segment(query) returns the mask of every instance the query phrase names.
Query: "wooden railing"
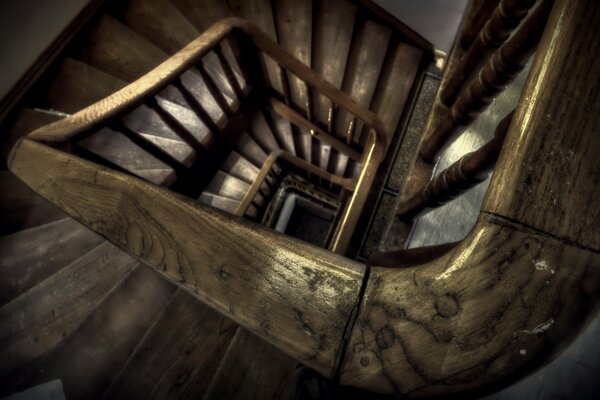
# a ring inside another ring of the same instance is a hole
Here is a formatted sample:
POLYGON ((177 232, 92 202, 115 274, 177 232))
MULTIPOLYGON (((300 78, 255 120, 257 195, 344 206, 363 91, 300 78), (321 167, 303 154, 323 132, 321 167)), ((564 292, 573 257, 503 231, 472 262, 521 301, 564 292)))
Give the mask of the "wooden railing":
MULTIPOLYGON (((543 34, 522 97, 512 117, 477 224, 462 242, 432 249, 411 250, 404 263, 402 250, 394 254, 402 268, 388 268, 372 263, 369 267, 207 207, 169 191, 38 142, 78 133, 97 125, 99 120, 119 114, 166 77, 180 74, 193 47, 176 56, 177 64, 167 64, 160 80, 155 73, 65 122, 51 125, 20 141, 11 154, 10 169, 39 194, 152 267, 211 306, 325 376, 370 391, 411 396, 447 396, 465 392, 484 394, 516 381, 548 361, 563 349, 596 313, 600 292, 600 211, 597 201, 600 137, 596 133, 600 120, 599 74, 600 2, 556 0, 543 34)), ((508 120, 499 128, 496 143, 487 147, 485 161, 477 164, 488 169, 508 120)), ((374 145, 361 157, 367 162, 377 155, 374 145)), ((277 61, 292 68, 298 63, 289 57, 277 61)), ((212 34, 231 29, 219 24, 212 34)), ((357 185, 374 173, 373 169, 359 179, 357 185)), ((372 117, 355 107, 358 116, 372 117)), ((318 77, 305 73, 314 82, 319 83, 318 77)), ((211 42, 206 35, 198 43, 211 42)), ((389 265, 390 257, 378 258, 389 265)), ((273 51, 274 43, 262 47, 273 51)), ((328 88, 331 97, 339 95, 328 88)))
POLYGON ((199 196, 198 178, 209 178, 212 174, 205 170, 199 170, 199 161, 213 160, 211 169, 215 171, 238 140, 248 122, 261 106, 268 107, 293 124, 308 131, 311 137, 331 148, 331 152, 355 161, 359 168, 358 178, 345 178, 349 171, 327 172, 327 166, 317 166, 307 162, 296 162, 296 166, 315 175, 328 177, 330 182, 344 182, 343 187, 351 192, 329 250, 343 254, 350 240, 379 165, 384 154, 386 137, 382 123, 375 115, 353 101, 300 62, 286 53, 274 42, 245 20, 230 18, 216 25, 195 41, 150 73, 120 91, 60 123, 45 127, 29 135, 29 139, 59 147, 119 170, 119 165, 102 160, 76 144, 105 127, 125 136, 134 143, 173 170, 173 177, 167 181, 171 189, 190 196, 199 196), (275 67, 305 84, 309 90, 327 98, 336 109, 343 110, 366 127, 369 134, 367 143, 362 150, 355 142, 344 143, 316 121, 311 121, 311 115, 291 102, 288 95, 279 92, 269 76, 275 67), (127 121, 148 118, 143 107, 156 111, 167 124, 191 149, 184 158, 164 150, 133 129, 127 121), (210 134, 200 138, 161 106, 159 98, 174 91, 186 100, 197 116, 208 129, 210 134), (194 95, 185 83, 192 80, 191 69, 200 75, 223 117, 217 120, 194 95), (237 72, 230 64, 226 54, 235 54, 244 68, 237 72), (248 86, 242 89, 236 74, 243 74, 248 86), (224 77, 214 73, 218 67, 224 72, 224 77), (233 89, 228 92, 224 91, 228 86, 233 89), (205 156, 195 156, 194 152, 205 156), (208 55, 216 56, 209 60, 208 55))

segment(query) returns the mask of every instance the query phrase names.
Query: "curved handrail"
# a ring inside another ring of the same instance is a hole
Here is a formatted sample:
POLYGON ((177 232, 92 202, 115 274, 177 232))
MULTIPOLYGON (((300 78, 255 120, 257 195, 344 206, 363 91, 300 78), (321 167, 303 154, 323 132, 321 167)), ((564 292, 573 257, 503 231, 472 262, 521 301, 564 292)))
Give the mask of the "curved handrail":
MULTIPOLYGON (((541 366, 567 345, 596 310, 600 294, 600 216, 595 183, 600 171, 595 149, 600 148, 600 136, 594 133, 600 123, 600 96, 595 87, 584 88, 582 82, 596 82, 600 56, 588 49, 600 47, 600 33, 595 29, 600 16, 600 2, 556 0, 525 89, 508 132, 478 223, 468 237, 442 256, 417 267, 393 269, 374 266, 367 272, 361 264, 245 221, 234 218, 127 175, 112 171, 26 138, 15 147, 9 161, 10 169, 35 191, 194 294, 208 304, 327 377, 338 377, 341 383, 383 393, 428 396, 497 389, 541 366)), ((374 144, 364 157, 378 156, 374 144)), ((367 179, 373 171, 363 171, 367 179)))

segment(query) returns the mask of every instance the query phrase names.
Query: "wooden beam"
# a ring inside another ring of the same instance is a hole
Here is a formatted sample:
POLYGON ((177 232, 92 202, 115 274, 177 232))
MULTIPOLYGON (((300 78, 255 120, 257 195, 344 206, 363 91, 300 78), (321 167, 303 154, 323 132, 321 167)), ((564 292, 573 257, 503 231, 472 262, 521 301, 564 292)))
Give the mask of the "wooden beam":
POLYGON ((212 307, 327 377, 333 377, 341 353, 345 328, 352 315, 364 276, 364 266, 353 261, 246 221, 235 218, 159 187, 154 186, 136 178, 111 170, 24 138, 14 149, 9 163, 12 172, 43 197, 63 209, 74 218, 105 237, 212 307))

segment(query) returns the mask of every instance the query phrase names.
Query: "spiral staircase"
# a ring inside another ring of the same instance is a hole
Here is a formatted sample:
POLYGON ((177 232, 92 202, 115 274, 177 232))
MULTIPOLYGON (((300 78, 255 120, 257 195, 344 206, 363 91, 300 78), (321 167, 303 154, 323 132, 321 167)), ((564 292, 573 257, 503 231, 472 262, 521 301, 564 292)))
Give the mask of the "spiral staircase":
MULTIPOLYGON (((32 192, 6 169, 7 156, 17 140, 39 127, 62 119, 108 96, 152 70, 221 19, 236 16, 249 20, 294 56, 361 105, 372 109, 381 118, 389 135, 395 131, 427 50, 419 47, 424 41, 370 3, 342 1, 243 1, 133 0, 103 6, 31 91, 23 106, 14 112, 2 151, 2 228, 0 269, 2 276, 0 384, 2 395, 60 378, 67 398, 162 398, 166 397, 247 398, 292 398, 296 361, 201 303, 32 192)), ((190 70, 181 80, 182 90, 167 88, 156 97, 156 107, 142 106, 122 121, 122 125, 96 133, 79 142, 77 153, 159 185, 176 190, 234 215, 254 184, 270 154, 284 149, 298 163, 320 167, 322 171, 348 178, 357 173, 356 162, 310 136, 306 128, 294 125, 270 109, 250 110, 255 99, 241 102, 249 88, 238 65, 226 72, 214 53, 202 69, 190 70), (211 132, 231 130, 232 115, 238 111, 244 115, 246 128, 224 153, 211 132), (206 126, 195 111, 198 102, 215 126, 206 126), (178 129, 194 133, 192 138, 182 138, 178 129)), ((310 103, 317 121, 334 128, 341 141, 352 122, 349 114, 335 113, 326 97, 311 94, 293 75, 285 76, 268 63, 276 91, 286 94, 301 113, 310 103)), ((342 185, 326 181, 327 174, 292 174, 306 193, 324 192, 335 210, 348 194, 342 185)), ((270 171, 256 187, 254 196, 241 215, 260 222, 277 190, 277 175, 270 171)), ((364 148, 368 132, 354 126, 355 137, 343 145, 364 148)), ((218 55, 234 62, 230 47, 218 55)))
POLYGON ((599 35, 594 30, 600 11, 595 2, 471 0, 423 132, 406 142, 401 136, 424 72, 433 68, 434 55, 430 44, 369 0, 131 0, 90 2, 65 45, 22 94, 3 122, 0 181, 0 396, 57 384, 68 398, 362 398, 390 394, 430 396, 488 393, 521 378, 559 353, 594 314, 598 301, 598 208, 593 202, 599 170, 591 151, 598 143, 591 112, 582 117, 580 104, 597 108, 598 94, 580 87, 580 76, 597 79, 599 35), (442 204, 481 182, 498 162, 475 226, 462 242, 405 250, 416 215, 442 204), (470 123, 526 64, 540 43, 517 109, 501 116, 491 141, 435 175, 435 157, 449 140, 470 123), (354 260, 371 224, 389 163, 398 150, 411 155, 389 231, 393 251, 373 253, 366 264, 354 260))

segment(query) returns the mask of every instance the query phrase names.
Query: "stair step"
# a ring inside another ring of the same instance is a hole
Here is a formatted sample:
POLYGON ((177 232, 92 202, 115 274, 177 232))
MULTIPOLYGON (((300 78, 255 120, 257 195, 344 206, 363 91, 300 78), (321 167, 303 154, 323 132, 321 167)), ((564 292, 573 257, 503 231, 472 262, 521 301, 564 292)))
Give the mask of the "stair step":
POLYGON ((277 141, 272 129, 269 125, 262 112, 258 112, 254 118, 251 125, 249 131, 251 135, 255 140, 267 154, 269 154, 280 149, 280 146, 277 141))
POLYGON ((0 306, 12 300, 24 292, 50 276, 102 243, 103 238, 78 223, 61 212, 63 219, 40 226, 15 233, 0 238, 0 288, 0 306))
POLYGON ((46 112, 39 110, 26 108, 22 108, 18 112, 9 130, 1 140, 0 161, 0 168, 6 168, 6 161, 11 150, 18 140, 40 127, 51 123, 63 118, 64 117, 56 113, 46 112))
MULTIPOLYGON (((353 100, 362 105, 369 108, 381 71, 387 49, 391 31, 387 28, 368 20, 362 22, 359 27, 356 36, 353 40, 344 78, 343 89, 353 100)), ((357 121, 353 122, 353 116, 344 110, 339 110, 335 119, 335 131, 338 136, 346 138, 351 129, 354 129, 353 142, 357 142, 363 126, 362 122, 357 121)), ((335 163, 334 171, 338 175, 343 175, 346 169, 348 157, 338 157, 335 163)))
MULTIPOLYGON (((421 50, 405 43, 398 43, 393 46, 388 55, 383 68, 371 106, 371 110, 380 118, 386 130, 388 143, 389 144, 394 135, 396 128, 404 109, 410 92, 414 84, 421 60, 423 54, 421 50)), ((363 145, 366 141, 368 133, 366 128, 362 132, 359 140, 363 145)))
POLYGON ((237 152, 234 151, 230 153, 222 166, 222 170, 228 174, 245 182, 251 184, 256 178, 260 170, 259 168, 254 165, 237 152))
MULTIPOLYGON (((230 175, 222 171, 217 171, 217 172, 206 188, 206 192, 233 199, 239 201, 241 201, 250 188, 250 184, 240 179, 230 175)), ((264 203, 264 198, 258 193, 255 200, 259 202, 258 204, 261 205, 264 203)))
POLYGON ((238 328, 226 354, 222 361, 204 398, 208 400, 217 399, 247 399, 278 400, 294 398, 294 370, 298 362, 268 343, 242 328, 238 328))
MULTIPOLYGON (((312 67, 320 76, 337 88, 341 89, 352 39, 356 10, 356 6, 345 0, 318 1, 316 17, 314 24, 314 36, 319 39, 313 41, 312 60, 312 67)), ((329 128, 331 124, 332 103, 328 98, 313 92, 313 100, 314 120, 323 127, 329 128)), ((323 169, 327 170, 332 147, 321 143, 317 143, 318 165, 323 169)))
POLYGON ((115 164, 133 174, 149 181, 157 185, 163 185, 168 186, 176 181, 176 176, 175 171, 166 164, 142 149, 121 133, 107 128, 104 128, 96 133, 78 143, 82 147, 115 164))
POLYGON ((240 136, 237 143, 237 149, 240 154, 256 166, 261 167, 265 161, 268 155, 266 153, 254 139, 247 133, 243 132, 240 136))
MULTIPOLYGON (((217 195, 212 193, 205 192, 200 195, 198 199, 201 203, 211 206, 231 214, 234 214, 241 202, 230 198, 217 195)), ((246 211, 246 215, 252 218, 256 218, 258 211, 254 205, 250 205, 246 211)))
MULTIPOLYGON (((16 382, 11 378, 16 371, 22 371, 30 363, 50 350, 76 329, 88 315, 124 277, 128 275, 138 263, 128 255, 109 243, 103 243, 7 304, 0 308, 0 341, 2 345, 0 354, 0 387, 14 387, 16 382)), ((22 377, 22 373, 15 374, 22 377)))
POLYGON ((118 374, 142 337, 161 315, 173 297, 176 287, 166 281, 150 268, 140 265, 105 298, 73 334, 66 338, 38 363, 34 367, 20 386, 24 388, 59 378, 62 382, 66 398, 94 398, 105 390, 118 374))
MULTIPOLYGON (((157 0, 153 1, 141 0, 130 0, 121 15, 123 22, 140 35, 168 54, 174 54, 199 36, 199 32, 169 0, 157 0)), ((211 52, 203 58, 203 62, 208 72, 212 77, 220 91, 227 97, 228 103, 232 104, 235 97, 233 90, 227 81, 225 73, 222 69, 215 53, 211 52)))
POLYGON ((132 82, 147 73, 168 58, 168 54, 161 50, 125 25, 109 15, 103 15, 91 33, 87 42, 78 57, 83 62, 127 82, 132 82))
POLYGON ((6 235, 59 220, 68 217, 65 213, 39 196, 9 171, 0 171, 0 235, 6 235))
POLYGON ((103 397, 109 399, 139 399, 172 397, 177 398, 201 398, 204 394, 237 328, 236 324, 203 304, 189 294, 180 289, 176 293, 172 301, 138 346, 103 397))
MULTIPOLYGON (((274 15, 279 43, 287 52, 309 67, 311 66, 312 17, 312 2, 308 1, 288 0, 273 0, 274 15)), ((291 101, 298 109, 308 112, 308 93, 306 84, 303 81, 291 74, 288 74, 288 78, 291 101)))
MULTIPOLYGON (((272 7, 269 0, 227 0, 234 15, 248 20, 255 25, 264 33, 272 39, 277 41, 277 33, 273 16, 272 7)), ((269 85, 282 96, 284 93, 281 70, 277 63, 272 59, 268 57, 263 57, 266 71, 266 79, 269 85)))
POLYGON ((268 111, 264 114, 272 121, 272 125, 274 126, 278 136, 278 142, 281 143, 283 149, 287 151, 293 155, 297 155, 294 138, 290 123, 287 120, 273 112, 268 111))
POLYGON ((211 25, 220 20, 231 16, 232 13, 228 6, 226 1, 220 0, 171 0, 172 4, 195 26, 198 31, 203 31, 209 28, 211 25))
POLYGON ((51 108, 63 112, 72 114, 104 98, 118 90, 124 87, 126 83, 106 73, 96 69, 83 63, 67 57, 63 61, 59 71, 57 75, 52 82, 46 97, 46 102, 47 108, 51 108))

